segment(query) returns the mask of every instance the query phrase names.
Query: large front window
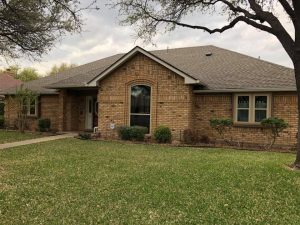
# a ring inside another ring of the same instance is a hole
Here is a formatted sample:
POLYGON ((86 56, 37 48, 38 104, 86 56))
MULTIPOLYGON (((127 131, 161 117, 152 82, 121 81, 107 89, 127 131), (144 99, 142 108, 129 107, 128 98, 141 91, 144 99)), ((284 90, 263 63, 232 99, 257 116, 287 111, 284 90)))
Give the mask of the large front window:
POLYGON ((136 85, 131 87, 131 91, 130 118, 130 126, 140 126, 147 127, 149 132, 150 128, 150 115, 151 95, 151 87, 144 85, 136 85))

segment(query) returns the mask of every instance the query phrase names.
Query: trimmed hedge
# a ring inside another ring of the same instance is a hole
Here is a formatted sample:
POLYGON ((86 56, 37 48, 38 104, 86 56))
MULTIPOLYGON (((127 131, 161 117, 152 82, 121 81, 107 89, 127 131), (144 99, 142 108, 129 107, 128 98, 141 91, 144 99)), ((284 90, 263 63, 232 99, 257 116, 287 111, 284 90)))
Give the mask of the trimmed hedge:
POLYGON ((40 132, 45 132, 50 130, 51 124, 51 120, 49 119, 44 118, 46 119, 39 119, 38 122, 38 127, 40 132))
POLYGON ((148 128, 139 126, 131 126, 133 127, 125 126, 121 126, 123 127, 119 127, 118 130, 119 137, 123 140, 140 141, 144 141, 145 134, 149 133, 148 132, 148 128))
POLYGON ((171 130, 169 127, 164 126, 160 126, 155 129, 154 136, 155 140, 159 143, 170 143, 172 139, 172 135, 171 130))

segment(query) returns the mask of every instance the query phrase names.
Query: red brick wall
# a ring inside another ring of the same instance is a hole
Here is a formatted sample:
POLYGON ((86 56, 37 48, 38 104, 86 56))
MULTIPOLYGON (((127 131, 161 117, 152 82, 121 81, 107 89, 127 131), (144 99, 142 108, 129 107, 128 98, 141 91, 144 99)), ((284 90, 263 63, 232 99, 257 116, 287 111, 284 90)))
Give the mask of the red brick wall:
MULTIPOLYGON (((212 118, 233 118, 233 98, 231 94, 197 94, 195 98, 194 110, 193 114, 194 120, 194 128, 200 130, 200 132, 213 138, 217 138, 219 136, 210 128, 209 121, 212 118)), ((296 143, 297 125, 297 96, 293 93, 272 93, 272 116, 284 119, 289 123, 290 127, 282 133, 281 137, 279 137, 276 143, 284 145, 292 145, 296 143)), ((232 130, 232 135, 235 141, 254 143, 265 143, 267 138, 260 127, 235 126, 232 130)))
POLYGON ((184 84, 184 79, 171 71, 145 56, 140 53, 100 82, 98 98, 99 106, 99 119, 98 124, 102 135, 108 137, 116 137, 116 131, 109 128, 111 122, 118 126, 129 125, 129 110, 130 86, 136 84, 146 84, 151 86, 152 95, 151 98, 151 134, 157 126, 162 125, 169 126, 172 130, 173 135, 175 139, 179 139, 181 131, 189 127, 191 123, 192 109, 192 86, 184 84))
MULTIPOLYGON (((51 126, 54 130, 58 129, 58 96, 56 95, 43 95, 39 97, 39 99, 38 116, 36 117, 29 116, 28 119, 28 123, 29 129, 33 131, 37 130, 37 119, 40 118, 49 118, 51 121, 51 126)), ((8 126, 13 127, 17 118, 18 107, 13 97, 6 97, 5 100, 5 122, 8 126)))

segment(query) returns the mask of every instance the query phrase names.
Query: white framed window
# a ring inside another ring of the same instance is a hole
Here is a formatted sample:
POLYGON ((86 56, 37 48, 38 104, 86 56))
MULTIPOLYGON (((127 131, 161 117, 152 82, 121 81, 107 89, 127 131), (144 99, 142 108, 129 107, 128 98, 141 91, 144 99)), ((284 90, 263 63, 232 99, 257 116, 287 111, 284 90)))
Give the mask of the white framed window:
POLYGON ((271 95, 269 94, 260 93, 256 93, 254 94, 235 94, 234 97, 234 122, 236 123, 247 124, 259 124, 262 120, 270 117, 271 115, 271 95))
POLYGON ((34 99, 28 100, 25 101, 23 105, 23 109, 25 113, 29 116, 37 116, 37 111, 38 107, 37 100, 35 97, 34 99))

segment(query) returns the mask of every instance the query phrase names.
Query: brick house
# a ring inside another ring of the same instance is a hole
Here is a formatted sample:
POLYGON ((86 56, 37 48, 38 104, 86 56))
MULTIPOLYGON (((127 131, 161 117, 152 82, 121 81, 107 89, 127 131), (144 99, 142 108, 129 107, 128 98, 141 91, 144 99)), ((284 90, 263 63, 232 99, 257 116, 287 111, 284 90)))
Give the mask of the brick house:
MULTIPOLYGON (((76 131, 91 130, 97 126, 102 136, 111 138, 115 138, 117 134, 115 127, 123 125, 140 125, 148 128, 151 135, 158 125, 165 125, 171 128, 174 140, 179 140, 183 131, 188 128, 195 129, 210 137, 215 135, 209 124, 210 118, 232 118, 234 122, 233 135, 236 140, 252 143, 261 143, 265 141, 259 122, 263 119, 272 116, 281 118, 287 121, 290 126, 284 134, 279 138, 278 143, 285 145, 292 145, 296 143, 297 125, 297 103, 294 70, 214 46, 202 46, 165 50, 149 51, 136 47, 127 53, 116 55, 83 65, 53 76, 46 77, 26 83, 25 86, 39 93, 39 97, 35 103, 29 104, 28 113, 31 119, 29 125, 29 129, 36 129, 36 118, 50 118, 52 122, 52 128, 61 131, 76 131)), ((13 124, 16 118, 15 102, 9 96, 14 94, 15 89, 10 89, 4 93, 6 97, 5 115, 6 123, 13 124)))

